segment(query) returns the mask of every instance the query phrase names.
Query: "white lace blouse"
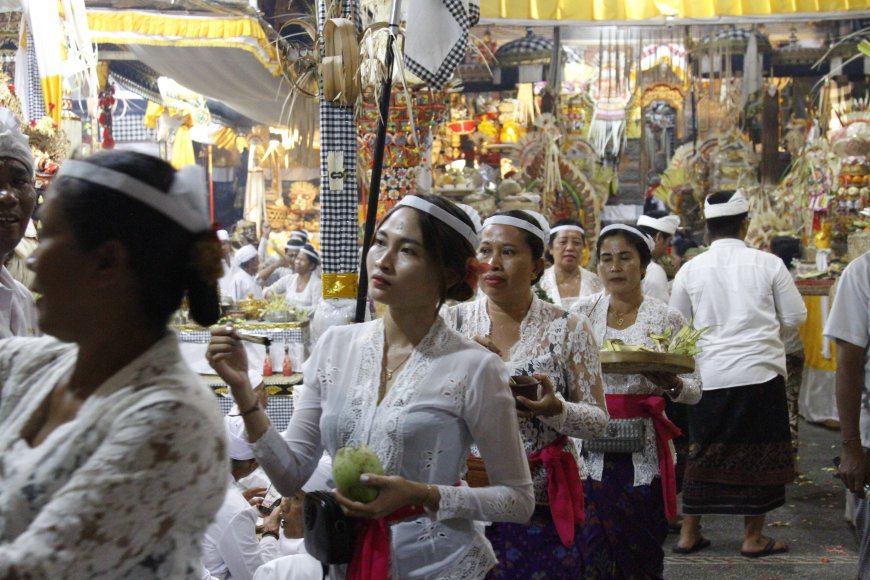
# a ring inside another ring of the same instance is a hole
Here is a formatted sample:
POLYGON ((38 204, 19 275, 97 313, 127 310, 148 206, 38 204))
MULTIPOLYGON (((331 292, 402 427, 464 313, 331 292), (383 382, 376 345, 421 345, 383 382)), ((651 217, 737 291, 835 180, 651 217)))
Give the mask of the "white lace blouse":
POLYGON ((272 426, 255 444, 255 455, 276 487, 286 497, 300 488, 313 472, 324 447, 332 457, 340 447, 366 444, 379 456, 386 474, 437 485, 442 498, 437 512, 424 514, 392 525, 391 577, 396 578, 482 578, 495 563, 494 553, 484 535, 474 525, 474 520, 526 522, 533 511, 532 484, 518 433, 513 400, 507 386, 508 372, 498 357, 452 331, 438 318, 400 370, 380 406, 377 402, 384 342, 384 320, 329 328, 318 341, 315 351, 304 366, 305 387, 283 438, 272 426), (465 461, 472 443, 477 443, 489 468, 491 487, 475 488, 454 485, 464 476, 465 461))
POLYGON ((578 297, 562 297, 559 292, 558 286, 555 275, 555 267, 550 267, 545 270, 538 285, 547 295, 553 304, 561 306, 567 310, 581 297, 587 296, 601 292, 604 289, 602 283, 596 274, 584 268, 580 268, 581 279, 580 280, 580 289, 578 297))
POLYGON ((287 304, 301 310, 310 311, 314 310, 321 298, 322 292, 322 282, 320 276, 312 273, 305 287, 299 292, 296 291, 298 279, 298 274, 292 273, 281 278, 276 282, 267 288, 266 292, 283 295, 287 304))
MULTIPOLYGON (((647 336, 651 332, 660 333, 669 327, 675 332, 685 324, 685 319, 678 311, 670 308, 662 301, 646 296, 638 310, 635 323, 625 329, 620 330, 607 327, 607 313, 609 306, 609 295, 601 294, 585 297, 577 302, 571 311, 588 316, 601 343, 605 339, 620 339, 626 344, 642 344, 652 347, 655 343, 647 336)), ((661 475, 652 419, 646 419, 644 451, 633 453, 634 485, 649 485, 655 477, 661 475)), ((605 394, 641 394, 662 395, 662 389, 640 374, 604 374, 605 394)), ((701 396, 700 376, 696 367, 694 373, 679 375, 683 383, 682 391, 673 401, 686 404, 696 404, 701 396)), ((603 453, 587 453, 586 466, 592 478, 601 481, 603 468, 603 453)), ((673 454, 673 444, 669 445, 673 454)))
POLYGON ((199 579, 200 541, 224 497, 228 469, 221 416, 213 395, 183 363, 175 335, 170 333, 99 387, 81 406, 75 418, 57 427, 42 443, 32 448, 20 434, 61 378, 73 368, 78 348, 50 337, 0 341, 0 578, 22 579, 77 578, 199 579))
MULTIPOLYGON (((588 321, 584 317, 570 314, 561 308, 533 297, 532 303, 520 327, 520 338, 509 351, 507 364, 512 375, 529 375, 536 372, 547 374, 553 382, 557 395, 564 402, 562 414, 551 417, 519 418, 519 426, 525 451, 528 455, 539 450, 563 434, 579 438, 594 437, 604 433, 609 418, 606 409, 599 406, 592 394, 593 389, 603 390, 597 344, 588 321)), ((488 300, 478 300, 457 305, 448 310, 446 317, 449 325, 468 337, 491 334, 491 322, 487 309, 488 300)), ((533 472, 536 503, 548 505, 547 470, 540 465, 533 472)), ((579 467, 583 464, 571 439, 564 448, 575 455, 579 467)))

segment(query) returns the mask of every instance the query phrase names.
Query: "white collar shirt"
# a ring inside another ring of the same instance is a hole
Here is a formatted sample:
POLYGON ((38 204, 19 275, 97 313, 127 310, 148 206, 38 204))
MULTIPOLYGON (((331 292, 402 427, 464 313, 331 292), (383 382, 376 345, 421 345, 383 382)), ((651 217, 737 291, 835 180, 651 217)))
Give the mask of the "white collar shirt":
POLYGON ((25 286, 13 278, 5 266, 0 266, 0 338, 7 338, 15 336, 35 336, 39 334, 37 320, 37 313, 32 295, 25 286))
POLYGON ((644 295, 652 297, 667 303, 669 300, 669 286, 667 274, 662 266, 652 260, 647 268, 646 273, 642 281, 642 291, 644 295))
POLYGON ((713 242, 709 250, 684 265, 675 278, 669 305, 680 312, 698 328, 710 327, 699 339, 698 347, 703 350, 695 357, 701 373, 703 389, 710 390, 763 383, 779 375, 786 377, 785 350, 780 335, 781 327, 797 327, 806 320, 806 308, 790 274, 777 256, 747 247, 743 241, 736 239, 721 239, 713 242))
POLYGON ((280 556, 279 541, 270 536, 264 536, 259 542, 256 535, 257 510, 247 502, 236 486, 229 484, 224 500, 213 521, 206 530, 202 545, 202 563, 213 577, 227 579, 243 579, 250 580, 260 566, 280 556))

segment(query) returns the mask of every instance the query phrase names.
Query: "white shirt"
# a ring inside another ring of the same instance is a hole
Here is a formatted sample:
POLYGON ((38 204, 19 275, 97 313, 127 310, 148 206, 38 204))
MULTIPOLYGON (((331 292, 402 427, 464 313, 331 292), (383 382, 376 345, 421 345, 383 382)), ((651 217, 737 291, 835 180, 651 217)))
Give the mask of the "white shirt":
MULTIPOLYGON (((870 252, 867 252, 852 261, 843 272, 838 284, 834 301, 824 331, 825 337, 841 340, 866 349, 870 343, 870 252)), ((861 409, 860 428, 863 446, 870 447, 870 356, 865 352, 865 378, 861 409)))
POLYGON ((652 297, 668 304, 669 299, 669 284, 666 272, 662 266, 651 260, 646 270, 646 274, 642 281, 642 291, 644 295, 652 297))
POLYGON ((32 295, 25 286, 13 278, 5 266, 0 266, 0 339, 16 336, 35 336, 39 334, 38 325, 38 316, 32 295))
POLYGON ((313 353, 302 369, 306 384, 283 438, 272 426, 254 445, 256 457, 283 496, 290 496, 308 480, 325 448, 333 458, 340 447, 367 444, 382 462, 385 473, 435 485, 441 496, 439 510, 391 525, 391 578, 483 578, 496 562, 493 550, 474 520, 527 522, 534 506, 531 478, 519 434, 513 399, 508 388, 508 370, 496 355, 449 329, 439 317, 394 377, 394 382, 381 403, 377 404, 384 344, 384 320, 329 328, 320 338, 313 353), (476 443, 486 463, 491 486, 475 488, 455 485, 465 476, 465 463, 472 443, 476 443))
MULTIPOLYGON (((582 298, 571 310, 588 317, 595 334, 603 344, 604 339, 620 339, 626 344, 642 344, 652 348, 655 344, 649 337, 650 332, 660 333, 670 327, 675 334, 686 322, 680 313, 658 300, 646 297, 639 307, 634 324, 624 329, 615 329, 607 326, 607 314, 610 302, 610 296, 602 294, 582 298)), ((632 454, 634 470, 634 485, 649 485, 655 477, 660 476, 660 464, 655 429, 651 418, 646 418, 644 450, 632 454)), ((662 395, 662 389, 640 374, 618 374, 608 373, 604 375, 605 393, 609 395, 662 395)), ((700 375, 696 366, 695 372, 681 375, 683 386, 679 396, 675 398, 676 402, 693 405, 701 399, 700 375)), ((590 477, 597 481, 603 481, 604 453, 587 452, 586 464, 590 477)), ((669 446, 673 454, 673 444, 669 441, 669 446)))
POLYGON ((230 481, 222 504, 212 523, 208 526, 202 544, 202 562, 212 576, 224 579, 239 579, 250 580, 260 566, 280 556, 278 540, 270 536, 265 536, 258 541, 256 533, 257 510, 248 503, 234 484, 230 481))
MULTIPOLYGON (((519 340, 511 348, 506 363, 512 375, 539 373, 549 375, 558 396, 563 402, 561 414, 550 417, 519 418, 519 426, 526 454, 534 453, 564 434, 577 438, 588 438, 603 435, 609 417, 606 408, 599 406, 592 394, 593 389, 603 392, 597 344, 586 316, 571 314, 534 296, 529 310, 520 325, 519 340)), ((490 335, 492 323, 487 311, 488 299, 458 304, 447 311, 445 318, 450 326, 469 338, 490 335)), ((537 504, 549 505, 547 469, 540 464, 532 473, 537 504)), ((570 438, 563 449, 575 456, 578 466, 583 465, 573 442, 570 438)))
POLYGON ((223 275, 218 282, 219 289, 221 296, 225 296, 234 297, 234 285, 233 278, 236 270, 235 266, 224 261, 222 261, 223 275))
POLYGON ((309 311, 313 311, 320 300, 322 296, 322 283, 321 278, 312 272, 306 286, 299 292, 296 291, 297 284, 299 276, 295 272, 281 278, 277 282, 266 289, 267 293, 283 295, 287 304, 301 310, 309 311))
POLYGON ((579 268, 580 272, 580 288, 578 297, 562 297, 559 292, 558 286, 555 275, 555 267, 550 267, 545 270, 540 281, 537 285, 546 292, 552 303, 567 310, 576 302, 579 297, 595 294, 603 290, 603 285, 597 275, 590 271, 584 268, 579 268))
POLYGON ((263 290, 256 282, 255 278, 239 267, 235 267, 231 272, 232 288, 231 292, 234 302, 238 303, 241 300, 247 299, 250 294, 256 299, 263 298, 263 290))
POLYGON ((174 332, 167 335, 101 385, 84 401, 75 418, 57 427, 39 446, 31 447, 20 433, 58 382, 70 373, 78 353, 77 346, 50 338, 13 338, 0 342, 0 578, 148 579, 199 580, 200 539, 224 498, 227 468, 223 421, 213 394, 183 362, 174 332))
POLYGON ((252 580, 321 580, 324 576, 322 564, 316 559, 308 554, 304 546, 304 539, 291 539, 282 535, 280 543, 280 549, 282 556, 264 564, 258 568, 252 580))
POLYGON ((703 350, 695 358, 700 371, 704 390, 710 390, 763 383, 779 375, 786 377, 785 352, 780 335, 781 326, 798 327, 806 318, 806 308, 790 274, 777 256, 747 247, 743 241, 736 239, 721 239, 713 242, 709 250, 684 264, 674 280, 670 304, 697 328, 710 327, 700 338, 697 346, 703 350))

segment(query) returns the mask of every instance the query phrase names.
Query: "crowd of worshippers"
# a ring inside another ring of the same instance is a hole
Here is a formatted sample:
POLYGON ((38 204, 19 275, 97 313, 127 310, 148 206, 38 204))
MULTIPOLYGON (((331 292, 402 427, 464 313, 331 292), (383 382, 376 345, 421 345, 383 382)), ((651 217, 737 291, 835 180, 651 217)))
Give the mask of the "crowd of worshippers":
MULTIPOLYGON (((369 322, 328 328, 316 341, 294 394, 293 416, 282 434, 271 423, 263 378, 251 369, 234 325, 218 324, 222 300, 275 293, 313 309, 320 296, 319 254, 302 231, 294 232, 276 260, 246 227, 215 232, 208 218, 204 175, 196 166, 177 171, 160 159, 120 150, 64 162, 38 210, 39 246, 24 260, 39 300, 3 266, 0 270, 0 476, 0 578, 434 578, 662 578, 666 534, 680 533, 672 552, 687 557, 725 539, 702 536, 700 521, 707 513, 743 516, 742 557, 757 558, 788 551, 788 544, 764 534, 765 515, 785 504, 786 485, 795 477, 796 432, 787 359, 806 311, 785 259, 746 246, 749 202, 741 191, 714 192, 705 201, 707 249, 680 235, 677 216, 652 215, 602 228, 590 246, 581 223, 518 210, 495 213, 486 219, 437 195, 409 194, 382 216, 366 258, 370 298, 383 309, 369 322), (601 373, 599 353, 606 340, 653 347, 651 334, 675 333, 689 321, 703 329, 694 372, 601 373), (306 550, 302 499, 320 489, 353 522, 354 551, 348 563, 326 565, 306 550), (185 297, 193 320, 212 331, 205 359, 231 390, 234 407, 223 417, 212 391, 186 366, 168 322, 185 297), (331 462, 341 448, 365 445, 379 458, 384 474, 364 473, 356 485, 376 490, 376 499, 362 503, 334 489, 331 462), (533 388, 513 397, 509 384, 529 380, 533 388)), ((859 401, 870 389, 867 349, 870 323, 870 253, 846 268, 824 333, 840 345, 837 376, 843 426, 842 475, 847 488, 861 495, 870 470, 862 447, 870 447, 870 421, 859 401)), ((31 150, 11 115, 0 114, 0 254, 14 260, 36 205, 31 150)), ((862 571, 870 557, 863 522, 860 526, 862 571)))

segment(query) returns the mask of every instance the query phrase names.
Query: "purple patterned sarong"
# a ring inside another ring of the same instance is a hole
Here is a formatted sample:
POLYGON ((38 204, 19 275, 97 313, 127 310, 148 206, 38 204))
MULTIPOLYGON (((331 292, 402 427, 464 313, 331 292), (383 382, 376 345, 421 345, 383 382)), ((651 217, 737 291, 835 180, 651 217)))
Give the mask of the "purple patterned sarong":
POLYGON ((595 481, 588 477, 584 484, 586 503, 586 517, 579 540, 584 561, 584 579, 662 579, 664 554, 662 547, 667 535, 667 523, 664 513, 660 478, 655 478, 651 485, 633 486, 634 472, 631 454, 605 454, 602 481, 595 481))
POLYGON ((576 525, 574 545, 567 547, 563 546, 551 515, 549 506, 537 505, 531 520, 526 524, 502 523, 494 523, 486 528, 486 536, 492 544, 499 563, 488 574, 487 579, 556 579, 575 580, 583 577, 582 560, 579 549, 582 525, 576 525))

